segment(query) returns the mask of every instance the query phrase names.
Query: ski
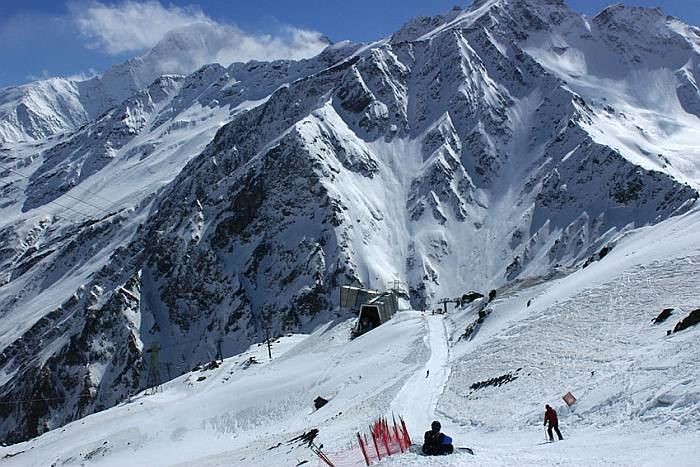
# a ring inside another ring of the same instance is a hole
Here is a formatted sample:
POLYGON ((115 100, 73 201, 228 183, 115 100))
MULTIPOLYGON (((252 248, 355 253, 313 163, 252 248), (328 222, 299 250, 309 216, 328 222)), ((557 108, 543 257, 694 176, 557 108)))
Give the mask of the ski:
MULTIPOLYGON (((412 444, 409 449, 412 453, 423 456, 430 456, 422 452, 422 446, 418 444, 412 444)), ((474 455, 474 452, 472 448, 464 447, 455 447, 452 454, 465 453, 469 454, 474 455)), ((448 453, 444 455, 449 455, 448 453)), ((441 456, 436 456, 439 457, 441 456)))

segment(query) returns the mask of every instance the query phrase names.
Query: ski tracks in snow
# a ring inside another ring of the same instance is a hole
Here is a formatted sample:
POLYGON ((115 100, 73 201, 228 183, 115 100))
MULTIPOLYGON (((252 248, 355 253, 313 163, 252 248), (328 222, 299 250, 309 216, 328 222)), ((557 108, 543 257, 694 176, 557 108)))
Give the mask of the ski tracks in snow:
POLYGON ((391 405, 391 411, 397 415, 402 415, 413 438, 417 442, 422 439, 422 433, 430 427, 431 421, 435 419, 438 400, 442 394, 447 383, 451 369, 449 362, 449 349, 444 317, 440 315, 423 315, 427 332, 423 340, 430 351, 430 356, 425 365, 413 374, 406 382, 396 396, 391 405))

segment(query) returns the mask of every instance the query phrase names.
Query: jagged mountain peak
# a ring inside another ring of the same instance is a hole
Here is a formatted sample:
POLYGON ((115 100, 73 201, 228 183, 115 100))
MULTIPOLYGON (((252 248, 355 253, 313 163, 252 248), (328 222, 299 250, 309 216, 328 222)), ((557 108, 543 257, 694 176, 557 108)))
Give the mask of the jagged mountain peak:
POLYGON ((615 3, 605 8, 601 12, 594 16, 593 20, 599 22, 608 22, 628 20, 640 21, 641 20, 656 20, 668 18, 659 7, 629 6, 622 3, 615 3))
POLYGON ((460 6, 454 6, 448 13, 440 15, 430 16, 419 16, 412 19, 405 24, 396 32, 391 37, 391 42, 396 43, 413 40, 444 24, 453 20, 460 15, 463 11, 460 6))
POLYGON ((473 4, 471 5, 470 9, 475 9, 497 5, 522 4, 529 4, 534 6, 547 5, 566 6, 565 0, 474 0, 473 4))
POLYGON ((649 35, 654 36, 668 36, 672 34, 678 34, 680 29, 692 29, 692 27, 671 16, 666 15, 659 7, 652 8, 639 6, 627 6, 621 3, 617 3, 606 8, 592 18, 591 21, 596 27, 617 31, 622 31, 649 35), (680 24, 684 28, 677 28, 680 24))
POLYGON ((570 14, 577 14, 570 9, 567 3, 563 0, 481 0, 474 3, 470 8, 465 11, 465 15, 469 15, 469 13, 477 13, 481 15, 489 13, 492 11, 506 11, 512 14, 521 14, 526 11, 532 12, 545 15, 555 12, 570 14))
POLYGON ((700 54, 700 30, 696 27, 687 24, 674 17, 665 15, 661 8, 651 8, 635 6, 626 6, 622 4, 615 4, 607 8, 592 18, 591 22, 593 26, 612 35, 626 34, 625 40, 618 39, 624 46, 625 42, 632 42, 628 45, 633 46, 635 42, 641 42, 648 50, 655 50, 659 53, 669 53, 663 51, 670 46, 674 46, 695 51, 700 54))
MULTIPOLYGON (((391 41, 395 43, 423 38, 428 39, 445 30, 453 28, 467 28, 489 17, 492 26, 497 25, 507 18, 510 21, 517 20, 520 30, 532 29, 537 30, 545 29, 547 23, 559 24, 567 18, 582 16, 570 10, 563 0, 477 0, 470 7, 463 9, 456 7, 444 15, 418 17, 410 21, 391 37, 391 41)), ((512 34, 512 30, 505 33, 512 34)), ((497 27, 504 28, 503 24, 497 27)))
POLYGON ((173 50, 185 50, 195 48, 206 48, 210 50, 216 46, 210 42, 220 36, 221 31, 212 27, 212 23, 206 22, 197 22, 167 32, 163 38, 150 50, 154 53, 169 52, 173 50))
POLYGON ((535 8, 546 6, 567 7, 565 0, 475 0, 469 10, 473 10, 494 7, 494 6, 505 7, 511 7, 516 5, 521 6, 527 6, 535 8))
POLYGON ((17 141, 37 139, 41 139, 80 125, 86 121, 88 116, 80 101, 80 95, 75 82, 62 78, 52 78, 25 85, 0 89, 0 144, 9 141, 17 141))
MULTIPOLYGON (((413 19, 392 36, 392 42, 398 42, 432 37, 431 32, 439 32, 453 27, 464 28, 489 17, 490 27, 505 28, 504 32, 519 40, 524 40, 529 34, 539 31, 560 33, 562 28, 570 28, 574 32, 589 23, 587 17, 572 10, 564 0, 476 0, 472 5, 462 10, 456 8, 444 15, 420 17, 413 19)), ((700 30, 673 17, 665 15, 661 9, 626 5, 618 3, 608 7, 590 19, 592 25, 600 29, 614 29, 618 34, 625 33, 631 34, 635 40, 647 35, 647 43, 679 35, 697 50, 700 50, 700 30)))

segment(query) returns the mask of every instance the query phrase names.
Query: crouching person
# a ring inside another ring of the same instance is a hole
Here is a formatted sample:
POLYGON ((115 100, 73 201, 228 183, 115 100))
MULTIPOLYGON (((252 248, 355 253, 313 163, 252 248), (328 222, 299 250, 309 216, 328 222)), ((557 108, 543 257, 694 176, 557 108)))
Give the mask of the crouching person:
POLYGON ((437 421, 433 421, 431 425, 431 430, 426 432, 424 438, 424 444, 421 451, 427 455, 444 455, 453 453, 454 449, 452 443, 452 439, 448 436, 440 432, 441 428, 441 424, 437 421))

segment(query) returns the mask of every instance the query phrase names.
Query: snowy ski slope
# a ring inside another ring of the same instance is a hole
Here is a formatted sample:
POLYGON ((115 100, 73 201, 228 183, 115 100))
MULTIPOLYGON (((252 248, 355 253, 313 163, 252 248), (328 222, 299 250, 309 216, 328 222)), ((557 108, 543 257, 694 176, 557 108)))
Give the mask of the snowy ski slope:
POLYGON ((666 337, 666 331, 696 306, 700 264, 700 240, 695 230, 700 214, 698 210, 629 235, 604 259, 563 279, 505 289, 490 306, 493 310, 472 340, 458 339, 480 305, 476 304, 445 316, 403 310, 391 322, 350 342, 351 321, 325 324, 310 335, 288 335, 273 344, 273 361, 268 361, 266 348, 262 344, 226 361, 220 368, 188 373, 164 385, 163 393, 137 396, 127 403, 80 420, 28 442, 0 449, 0 465, 295 465, 303 460, 318 463, 308 448, 287 441, 315 427, 321 431, 317 440, 331 456, 346 461, 350 441, 377 416, 403 413, 414 441, 419 440, 431 420, 437 417, 458 445, 473 447, 477 455, 459 454, 438 459, 406 454, 382 463, 389 465, 699 465, 700 379, 698 327, 666 337), (565 441, 545 445, 541 419, 544 402, 557 407, 565 441), (470 393, 471 384, 511 372, 519 377, 500 387, 484 387, 470 393), (652 326, 651 321, 664 307, 675 307, 674 315, 664 324, 652 326), (559 397, 570 389, 580 400, 568 410, 559 397), (312 400, 319 395, 331 400, 325 407, 313 411, 312 400), (243 368, 252 355, 259 363, 243 368))
MULTIPOLYGON (((699 30, 651 9, 611 6, 591 19, 573 12, 560 0, 476 0, 471 8, 432 18, 416 18, 391 37, 364 46, 341 42, 309 60, 206 65, 188 76, 161 75, 139 58, 83 84, 57 79, 0 92, 0 378, 3 440, 13 443, 46 433, 32 441, 0 449, 0 465, 292 465, 314 459, 308 449, 287 441, 315 427, 330 457, 347 463, 353 455, 347 444, 376 417, 401 412, 416 440, 436 417, 459 444, 474 447, 478 455, 428 459, 405 454, 391 465, 698 465, 698 328, 667 337, 666 331, 697 307, 698 209, 675 219, 695 203, 700 185, 700 55, 699 30), (379 288, 396 279, 407 283, 414 308, 433 306, 441 298, 501 287, 494 303, 477 302, 443 317, 405 310, 389 324, 350 342, 351 322, 336 318, 336 286, 344 281, 379 288), (160 370, 171 380, 160 394, 139 396, 150 367, 146 348, 161 345, 160 370), (544 446, 540 419, 544 402, 559 407, 566 442, 544 446), (273 362, 260 345, 238 354, 263 336, 262 320, 284 335, 274 345, 273 362), (216 345, 228 358, 220 368, 186 371, 213 355, 216 345), (581 264, 605 246, 613 252, 581 271, 581 264), (581 400, 572 410, 563 407, 560 396, 570 390, 581 400), (667 307, 676 309, 667 323, 652 326, 651 320, 667 307), (318 395, 332 400, 315 412, 311 403, 318 395), (20 105, 29 105, 31 119, 19 118, 20 105), (122 79, 141 69, 138 81, 122 79)), ((197 43, 197 28, 178 37, 197 43)))

